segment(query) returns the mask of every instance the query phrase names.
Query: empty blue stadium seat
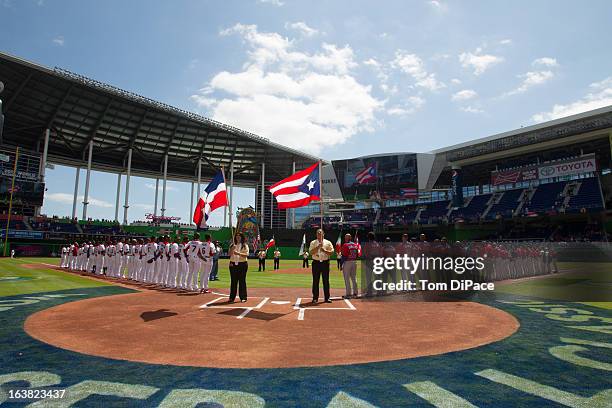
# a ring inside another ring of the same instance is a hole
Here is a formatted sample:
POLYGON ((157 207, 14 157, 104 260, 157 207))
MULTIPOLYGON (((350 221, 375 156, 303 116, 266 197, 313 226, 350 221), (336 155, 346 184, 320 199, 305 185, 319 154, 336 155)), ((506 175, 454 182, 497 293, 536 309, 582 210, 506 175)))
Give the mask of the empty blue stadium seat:
POLYGON ((579 212, 583 208, 589 211, 599 210, 603 209, 603 204, 598 178, 588 178, 580 181, 581 183, 576 195, 572 196, 569 201, 566 212, 579 212))
POLYGON ((504 192, 498 203, 493 204, 491 208, 487 214, 487 219, 495 219, 498 214, 505 218, 511 218, 514 212, 517 208, 519 204, 518 200, 525 189, 516 189, 514 190, 508 190, 504 192))
POLYGON ((475 196, 471 199, 468 205, 462 208, 459 208, 453 211, 450 216, 451 220, 462 219, 470 221, 477 221, 483 214, 492 195, 493 194, 484 194, 475 196))

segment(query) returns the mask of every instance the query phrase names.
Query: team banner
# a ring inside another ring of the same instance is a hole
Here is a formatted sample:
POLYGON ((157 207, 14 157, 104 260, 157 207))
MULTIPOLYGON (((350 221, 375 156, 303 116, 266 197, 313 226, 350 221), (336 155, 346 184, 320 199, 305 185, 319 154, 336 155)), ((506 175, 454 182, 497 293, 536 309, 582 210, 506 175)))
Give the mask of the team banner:
POLYGON ((565 176, 593 172, 597 170, 597 166, 596 159, 594 154, 590 154, 577 159, 567 160, 544 165, 529 166, 511 170, 495 171, 491 173, 491 184, 494 186, 505 184, 512 184, 527 181, 565 176))

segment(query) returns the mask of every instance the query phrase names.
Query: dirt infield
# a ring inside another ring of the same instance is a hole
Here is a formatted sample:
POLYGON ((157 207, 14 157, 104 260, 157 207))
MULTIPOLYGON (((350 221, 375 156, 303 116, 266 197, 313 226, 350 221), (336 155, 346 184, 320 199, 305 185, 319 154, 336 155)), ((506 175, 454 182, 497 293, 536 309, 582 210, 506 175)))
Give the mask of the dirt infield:
MULTIPOLYGON (((19 266, 26 269, 39 270, 46 270, 50 268, 50 267, 44 264, 40 263, 32 263, 28 264, 20 264, 19 266)), ((56 269, 55 267, 52 269, 56 269)))
POLYGON ((25 330, 32 337, 58 347, 96 356, 141 362, 174 365, 231 368, 271 368, 340 365, 404 359, 472 348, 500 340, 514 333, 519 327, 518 321, 506 312, 474 302, 375 302, 358 299, 347 301, 336 298, 332 304, 309 304, 308 289, 251 289, 249 302, 229 304, 221 292, 202 295, 151 291, 83 300, 64 304, 32 314, 25 322, 25 330))

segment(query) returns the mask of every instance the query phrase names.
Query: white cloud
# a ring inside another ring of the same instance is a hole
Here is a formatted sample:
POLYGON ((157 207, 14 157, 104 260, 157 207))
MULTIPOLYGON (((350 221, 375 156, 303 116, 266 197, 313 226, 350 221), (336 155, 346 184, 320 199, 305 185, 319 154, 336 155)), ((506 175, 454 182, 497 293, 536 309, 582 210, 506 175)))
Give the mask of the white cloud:
POLYGON ((370 67, 375 71, 377 77, 380 82, 379 86, 384 93, 389 94, 396 94, 399 90, 397 86, 389 84, 390 77, 387 71, 387 67, 379 62, 375 58, 370 58, 364 61, 363 60, 363 65, 370 67))
POLYGON ((55 45, 62 46, 63 46, 65 41, 63 36, 56 36, 52 41, 55 45))
POLYGON ((448 5, 445 3, 439 0, 429 0, 428 3, 433 9, 440 11, 447 11, 448 9, 448 5))
POLYGON ((478 47, 474 53, 470 52, 464 52, 459 55, 459 60, 464 68, 468 69, 472 69, 475 75, 480 75, 493 66, 498 64, 504 61, 503 57, 493 55, 489 54, 482 54, 482 49, 478 47))
POLYGON ((498 43, 501 45, 509 45, 513 43, 512 39, 503 39, 498 43))
POLYGON ((473 106, 467 106, 465 107, 460 107, 459 109, 464 112, 476 114, 479 114, 485 112, 481 109, 473 106))
POLYGON ((565 105, 559 104, 555 104, 551 110, 547 112, 541 112, 532 116, 533 122, 542 122, 556 119, 596 109, 607 106, 612 105, 612 76, 601 81, 593 83, 589 85, 590 91, 584 97, 574 102, 565 105))
POLYGON ((380 65, 380 63, 376 60, 373 58, 369 58, 369 59, 364 61, 363 64, 369 66, 375 67, 379 67, 380 65))
MULTIPOLYGON (((508 96, 523 93, 525 92, 534 86, 541 85, 551 80, 555 77, 555 73, 549 69, 538 69, 540 70, 529 71, 524 74, 517 76, 523 80, 518 87, 502 95, 503 96, 508 96)), ((533 60, 532 65, 536 67, 541 67, 554 68, 559 66, 559 65, 556 59, 548 57, 543 57, 533 60)))
POLYGON ((394 116, 403 116, 415 113, 417 111, 425 104, 425 100, 418 96, 413 96, 408 98, 404 104, 392 106, 392 107, 386 110, 387 114, 394 116))
POLYGON ((391 65, 412 76, 415 81, 415 85, 433 91, 438 90, 446 86, 444 83, 436 79, 436 75, 433 73, 428 73, 425 68, 421 58, 414 54, 410 54, 402 50, 397 50, 394 59, 391 63, 391 65))
POLYGON ((469 89, 465 89, 460 91, 459 91, 452 95, 451 99, 454 101, 463 101, 471 99, 477 97, 477 93, 473 90, 469 89))
MULTIPOLYGON (((168 184, 166 186, 166 191, 177 191, 179 190, 175 187, 168 184)), ((152 190, 155 190, 155 184, 151 183, 145 183, 145 187, 152 190)), ((162 180, 160 180, 159 185, 159 192, 161 195, 163 184, 162 180)))
POLYGON ((258 31, 256 25, 244 25, 239 23, 232 27, 221 31, 220 35, 224 36, 234 34, 239 34, 250 48, 249 55, 249 61, 244 67, 257 66, 261 68, 276 64, 279 71, 291 71, 313 69, 344 74, 357 65, 354 59, 353 50, 347 45, 339 49, 336 45, 325 43, 321 44, 322 52, 312 55, 301 52, 293 51, 294 42, 276 33, 263 33, 258 31))
POLYGON ((257 0, 258 3, 274 5, 279 7, 284 5, 285 3, 280 0, 257 0))
POLYGON ((539 66, 556 67, 559 65, 556 59, 555 58, 545 57, 535 59, 532 63, 533 66, 539 66))
POLYGON ((454 85, 459 85, 463 82, 461 80, 457 78, 452 78, 450 82, 454 85))
POLYGON ((291 29, 295 30, 299 32, 304 36, 307 37, 311 37, 319 33, 319 31, 309 26, 304 22, 296 22, 292 23, 286 23, 285 26, 286 29, 291 29))
MULTIPOLYGON (((73 194, 65 193, 51 193, 45 195, 45 199, 51 201, 58 202, 64 204, 73 204, 73 194)), ((90 196, 88 199, 90 206, 105 208, 114 208, 114 204, 106 201, 94 198, 90 196)), ((77 203, 82 203, 85 196, 81 195, 77 197, 77 203)))
POLYGON ((548 70, 544 71, 530 71, 518 77, 523 79, 522 83, 515 89, 506 93, 505 96, 513 95, 526 92, 531 87, 543 84, 554 78, 555 74, 551 71, 548 70))
POLYGON ((238 24, 232 28, 222 31, 220 35, 239 34, 248 48, 247 60, 240 72, 223 71, 216 74, 199 93, 191 97, 194 102, 211 113, 214 119, 243 128, 285 145, 318 154, 323 148, 343 143, 359 132, 372 130, 375 122, 374 113, 385 104, 372 96, 371 87, 359 83, 350 71, 356 66, 352 49, 347 44, 343 47, 323 43, 317 53, 308 53, 297 50, 293 41, 276 33, 259 32, 257 26, 238 24))

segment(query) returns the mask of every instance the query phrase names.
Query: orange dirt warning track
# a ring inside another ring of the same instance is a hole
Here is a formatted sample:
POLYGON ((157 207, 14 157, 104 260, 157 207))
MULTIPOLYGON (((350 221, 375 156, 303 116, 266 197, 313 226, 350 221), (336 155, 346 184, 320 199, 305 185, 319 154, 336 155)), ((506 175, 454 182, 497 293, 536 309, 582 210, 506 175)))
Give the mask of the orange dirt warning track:
POLYGON ((403 359, 443 353, 477 347, 508 337, 518 329, 519 322, 507 312, 473 302, 434 302, 376 301, 335 299, 333 303, 311 305, 308 289, 287 288, 249 289, 249 302, 229 304, 221 292, 198 295, 147 290, 137 293, 96 298, 66 303, 31 315, 25 322, 25 331, 34 338, 58 347, 90 355, 147 363, 224 368, 271 368, 340 365, 403 359))

